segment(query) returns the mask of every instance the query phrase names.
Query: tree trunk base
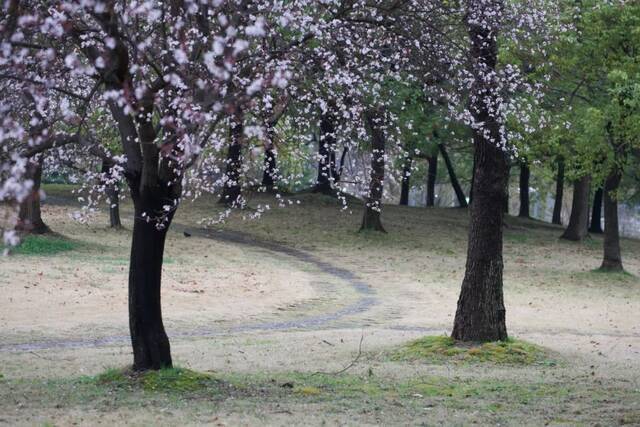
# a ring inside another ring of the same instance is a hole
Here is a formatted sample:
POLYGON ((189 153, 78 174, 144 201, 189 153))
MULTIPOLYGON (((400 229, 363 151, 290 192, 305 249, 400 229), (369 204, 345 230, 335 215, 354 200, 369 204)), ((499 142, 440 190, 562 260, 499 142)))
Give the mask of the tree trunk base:
POLYGON ((363 224, 359 230, 359 232, 372 231, 380 232, 386 234, 387 234, 387 232, 384 228, 381 223, 377 223, 379 224, 369 224, 365 225, 363 224))
POLYGON ((330 185, 325 185, 327 184, 319 183, 321 184, 316 184, 313 188, 311 192, 315 194, 322 194, 330 196, 334 196, 336 192, 332 189, 330 185))
POLYGON ((590 237, 589 234, 583 235, 578 234, 571 232, 566 232, 570 230, 566 230, 560 237, 560 239, 575 242, 579 242, 583 241, 589 237, 590 237))
POLYGON ((598 270, 598 271, 603 272, 624 272, 623 264, 619 261, 604 260, 601 266, 598 270))
POLYGON ((361 226, 358 232, 367 231, 374 231, 381 232, 386 234, 387 233, 383 226, 381 222, 381 213, 370 208, 366 208, 361 226))
POLYGON ((42 222, 34 224, 28 223, 21 223, 16 226, 16 231, 26 234, 40 235, 49 234, 53 232, 47 225, 42 222))
POLYGON ((241 198, 241 190, 238 188, 230 188, 224 190, 222 196, 218 199, 218 204, 226 206, 230 208, 235 208, 242 207, 241 198))

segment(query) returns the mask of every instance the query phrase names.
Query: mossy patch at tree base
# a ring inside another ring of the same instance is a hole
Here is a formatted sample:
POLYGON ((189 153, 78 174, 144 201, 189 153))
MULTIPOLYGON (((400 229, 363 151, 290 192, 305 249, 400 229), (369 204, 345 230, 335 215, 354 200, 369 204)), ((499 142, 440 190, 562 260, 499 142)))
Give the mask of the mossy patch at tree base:
POLYGON ((87 379, 88 382, 101 386, 107 386, 115 388, 138 389, 152 392, 175 393, 189 393, 207 390, 217 389, 221 382, 209 374, 196 372, 188 369, 180 368, 168 368, 155 371, 150 371, 138 372, 128 369, 110 369, 101 374, 87 379))
POLYGON ((608 275, 610 280, 623 281, 627 280, 634 278, 633 274, 623 269, 602 267, 592 270, 591 273, 597 274, 608 275))
POLYGON ((487 363, 513 365, 554 364, 555 362, 548 360, 546 351, 537 345, 518 340, 510 339, 503 341, 480 343, 471 343, 459 342, 450 337, 444 336, 430 336, 413 341, 399 350, 393 355, 395 360, 423 360, 433 362, 444 362, 448 361, 478 363, 487 363))

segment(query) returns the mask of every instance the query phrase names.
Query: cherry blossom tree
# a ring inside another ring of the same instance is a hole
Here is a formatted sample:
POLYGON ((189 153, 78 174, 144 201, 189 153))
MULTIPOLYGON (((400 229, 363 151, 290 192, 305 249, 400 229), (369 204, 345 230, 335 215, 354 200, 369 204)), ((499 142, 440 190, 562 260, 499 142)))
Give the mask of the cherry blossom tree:
MULTIPOLYGON (((4 117, 1 135, 3 150, 3 199, 21 202, 27 197, 34 182, 27 176, 29 152, 62 147, 70 143, 93 144, 95 129, 87 127, 87 113, 98 108, 110 111, 104 126, 117 126, 123 157, 117 162, 129 187, 135 210, 129 280, 129 314, 135 369, 155 369, 172 364, 169 342, 162 322, 160 298, 161 269, 166 234, 181 198, 183 181, 188 170, 198 166, 197 158, 204 152, 219 149, 225 141, 215 137, 216 127, 250 107, 253 99, 263 89, 274 86, 286 86, 289 73, 282 53, 265 47, 261 42, 269 34, 289 30, 290 45, 299 44, 299 26, 305 22, 304 2, 282 3, 214 0, 205 3, 186 0, 172 2, 62 1, 51 4, 34 1, 10 1, 2 5, 6 13, 2 21, 2 91, 16 95, 2 99, 4 117), (35 102, 16 104, 12 98, 26 92, 35 102)), ((6 239, 13 244, 16 237, 8 230, 6 239)))

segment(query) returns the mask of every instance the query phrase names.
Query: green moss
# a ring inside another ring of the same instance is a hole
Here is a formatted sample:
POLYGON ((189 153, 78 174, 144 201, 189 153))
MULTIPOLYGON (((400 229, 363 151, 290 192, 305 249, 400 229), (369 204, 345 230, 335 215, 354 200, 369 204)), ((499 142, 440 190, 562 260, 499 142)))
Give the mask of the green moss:
POLYGON ((517 365, 526 365, 547 362, 545 350, 536 345, 519 340, 511 339, 504 341, 481 343, 462 343, 446 336, 431 336, 419 339, 410 343, 402 348, 393 355, 395 359, 424 360, 435 362, 454 361, 478 363, 487 363, 517 365))
POLYGON ((305 386, 296 390, 296 392, 304 396, 314 396, 319 395, 323 392, 318 387, 310 386, 305 386))
POLYGON ((157 371, 150 371, 141 375, 142 385, 145 390, 152 391, 189 392, 193 392, 209 388, 217 382, 211 375, 196 372, 191 370, 180 368, 174 368, 170 369, 164 369, 157 371))
POLYGON ((134 390, 142 390, 151 392, 174 393, 181 394, 209 390, 215 388, 219 381, 210 375, 182 368, 169 368, 155 371, 137 372, 120 369, 110 369, 94 377, 89 378, 88 381, 100 386, 108 386, 114 388, 126 388, 134 390))
POLYGON ((124 374, 128 371, 112 368, 94 377, 87 378, 87 382, 92 383, 99 385, 107 385, 117 387, 123 387, 129 385, 129 377, 124 374))
POLYGON ((80 243, 57 236, 34 235, 29 235, 24 238, 18 247, 13 249, 11 253, 23 255, 29 255, 48 256, 75 250, 80 247, 80 243))
POLYGON ((598 268, 591 271, 590 273, 603 275, 607 275, 605 280, 628 281, 636 276, 626 271, 614 270, 608 269, 598 268))

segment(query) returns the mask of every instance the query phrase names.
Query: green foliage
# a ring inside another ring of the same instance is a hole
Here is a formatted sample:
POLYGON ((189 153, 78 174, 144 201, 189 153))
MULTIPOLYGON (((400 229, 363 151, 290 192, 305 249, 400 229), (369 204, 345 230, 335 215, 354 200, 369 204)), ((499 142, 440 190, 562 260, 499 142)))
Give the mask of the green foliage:
POLYGON ((36 235, 28 235, 21 241, 20 245, 12 250, 13 254, 27 255, 48 256, 75 250, 80 247, 80 243, 58 236, 36 235))
MULTIPOLYGON (((591 175, 595 186, 601 185, 607 176, 614 170, 624 171, 638 167, 631 157, 637 156, 640 145, 640 5, 633 3, 622 5, 614 3, 607 4, 597 1, 586 1, 581 3, 580 13, 574 13, 572 19, 577 29, 553 47, 555 68, 552 72, 553 78, 550 83, 558 97, 547 109, 554 116, 550 132, 544 133, 545 144, 554 152, 568 160, 568 178, 572 179, 585 175, 591 175)), ((569 4, 569 11, 576 6, 569 4)))
POLYGON ((445 336, 430 336, 413 341, 395 354, 396 358, 402 359, 425 360, 433 362, 459 361, 463 362, 503 364, 512 365, 529 365, 544 362, 546 354, 544 349, 533 344, 518 340, 511 339, 504 341, 472 344, 457 342, 452 338, 445 336))

